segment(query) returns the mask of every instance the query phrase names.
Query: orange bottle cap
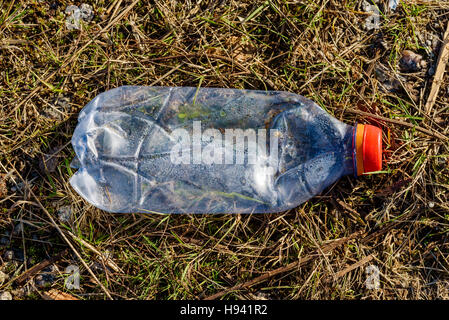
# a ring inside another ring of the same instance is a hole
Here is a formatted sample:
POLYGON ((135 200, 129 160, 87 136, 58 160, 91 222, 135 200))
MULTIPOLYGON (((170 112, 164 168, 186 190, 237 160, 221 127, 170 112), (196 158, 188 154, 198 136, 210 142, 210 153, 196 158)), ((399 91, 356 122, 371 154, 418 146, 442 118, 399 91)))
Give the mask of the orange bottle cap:
POLYGON ((356 160, 357 176, 367 173, 378 171, 382 170, 382 131, 380 128, 370 125, 364 125, 358 124, 356 128, 356 135, 355 139, 356 145, 356 160))

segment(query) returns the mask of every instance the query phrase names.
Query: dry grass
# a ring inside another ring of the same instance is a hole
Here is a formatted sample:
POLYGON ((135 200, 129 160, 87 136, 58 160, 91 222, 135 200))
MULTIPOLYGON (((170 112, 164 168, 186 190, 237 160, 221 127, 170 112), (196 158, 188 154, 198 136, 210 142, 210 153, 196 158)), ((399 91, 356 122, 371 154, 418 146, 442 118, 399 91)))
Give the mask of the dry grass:
POLYGON ((0 268, 9 278, 0 285, 0 291, 10 291, 15 299, 38 299, 49 289, 58 289, 82 299, 198 299, 218 295, 230 299, 432 299, 449 298, 449 197, 448 98, 447 75, 431 113, 425 114, 424 107, 432 81, 427 71, 435 65, 449 16, 449 5, 443 1, 404 0, 395 12, 384 12, 379 30, 366 31, 363 26, 367 16, 357 0, 251 1, 224 0, 220 1, 91 1, 96 17, 79 31, 66 30, 64 11, 68 1, 0 1, 0 268), (70 141, 79 110, 98 93, 125 84, 144 85, 224 87, 291 91, 311 98, 336 117, 349 124, 357 121, 379 125, 384 129, 385 173, 359 178, 345 177, 321 195, 293 210, 277 214, 255 215, 178 215, 110 214, 94 208, 79 197, 67 183, 72 173, 69 164, 74 155, 70 141), (413 73, 403 73, 398 66, 404 48, 421 54, 427 62, 427 67, 413 73), (80 266, 81 286, 79 290, 64 288, 65 268, 70 265, 80 266), (365 286, 367 265, 376 265, 380 272, 380 288, 369 290, 365 286), (68 252, 47 268, 22 276, 32 267, 66 250, 68 252), (72 210, 71 220, 64 222, 59 218, 58 209, 68 206, 72 210), (395 90, 385 90, 380 69, 397 86, 395 90), (329 248, 335 241, 353 235, 350 239, 329 248), (373 117, 360 116, 360 111, 371 113, 373 117))

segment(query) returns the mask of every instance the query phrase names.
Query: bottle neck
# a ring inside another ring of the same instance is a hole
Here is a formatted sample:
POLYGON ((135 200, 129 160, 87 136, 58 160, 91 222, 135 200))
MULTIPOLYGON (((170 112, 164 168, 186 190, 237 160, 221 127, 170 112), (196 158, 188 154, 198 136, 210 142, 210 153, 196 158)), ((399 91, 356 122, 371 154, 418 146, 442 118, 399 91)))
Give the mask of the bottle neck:
POLYGON ((344 152, 343 165, 343 175, 352 175, 357 177, 356 158, 356 140, 355 142, 356 136, 356 126, 348 126, 348 130, 347 130, 345 135, 343 148, 344 152))

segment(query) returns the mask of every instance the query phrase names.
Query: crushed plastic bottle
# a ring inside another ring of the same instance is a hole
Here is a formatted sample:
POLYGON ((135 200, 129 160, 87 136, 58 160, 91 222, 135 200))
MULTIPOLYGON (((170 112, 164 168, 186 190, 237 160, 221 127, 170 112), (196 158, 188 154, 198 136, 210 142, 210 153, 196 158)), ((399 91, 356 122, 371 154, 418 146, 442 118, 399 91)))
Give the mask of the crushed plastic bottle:
POLYGON ((110 212, 207 213, 258 213, 281 212, 295 207, 316 195, 345 175, 358 175, 381 170, 382 144, 380 129, 369 125, 349 126, 332 117, 314 102, 299 95, 287 92, 185 87, 152 87, 124 86, 100 94, 84 107, 80 113, 72 141, 76 156, 71 165, 79 170, 70 178, 71 185, 82 197, 95 206, 110 212))

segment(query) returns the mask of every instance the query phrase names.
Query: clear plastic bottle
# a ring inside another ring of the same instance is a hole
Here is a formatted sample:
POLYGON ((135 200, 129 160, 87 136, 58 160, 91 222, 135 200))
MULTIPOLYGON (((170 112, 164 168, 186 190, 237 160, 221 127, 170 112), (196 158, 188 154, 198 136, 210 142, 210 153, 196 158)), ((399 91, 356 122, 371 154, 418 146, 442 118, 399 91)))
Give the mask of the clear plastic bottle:
POLYGON ((381 129, 367 125, 349 126, 332 117, 312 101, 296 94, 286 92, 227 89, 216 88, 123 86, 100 94, 84 107, 79 116, 79 121, 72 138, 72 144, 77 156, 71 165, 79 170, 70 179, 71 186, 83 197, 98 208, 111 212, 204 213, 263 213, 284 211, 297 206, 321 192, 344 175, 359 175, 381 169, 382 146, 381 129))

